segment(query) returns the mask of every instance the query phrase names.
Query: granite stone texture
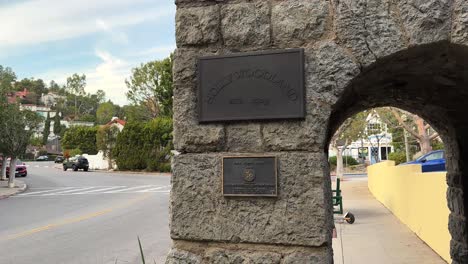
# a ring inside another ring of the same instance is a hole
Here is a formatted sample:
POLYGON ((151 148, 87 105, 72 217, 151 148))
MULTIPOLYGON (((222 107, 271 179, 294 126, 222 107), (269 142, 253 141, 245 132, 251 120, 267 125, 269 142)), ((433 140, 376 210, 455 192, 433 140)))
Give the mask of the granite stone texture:
POLYGON ((468 45, 468 2, 464 0, 455 0, 453 11, 453 19, 451 33, 451 40, 453 43, 460 44, 468 45))
POLYGON ((403 33, 397 22, 395 11, 391 7, 391 0, 359 1, 346 0, 342 1, 335 0, 336 15, 336 35, 340 44, 349 49, 363 66, 367 66, 374 62, 379 58, 389 55, 400 50, 404 49, 406 45, 403 33))
POLYGON ((270 25, 269 4, 261 1, 249 3, 228 4, 221 7, 221 25, 224 44, 229 47, 256 46, 264 46, 270 44, 270 25))
POLYGON ((179 250, 178 250, 174 248, 171 250, 166 258, 165 264, 201 264, 202 262, 202 257, 187 251, 179 250))
POLYGON ((468 97, 466 72, 468 56, 468 2, 463 0, 193 0, 176 0, 176 40, 178 48, 174 54, 174 148, 182 154, 174 157, 171 199, 171 235, 174 240, 198 246, 194 249, 175 243, 166 263, 332 263, 331 238, 332 221, 330 180, 326 154, 327 145, 331 135, 344 120, 352 114, 372 107, 389 105, 406 109, 429 119, 444 140, 447 153, 448 206, 451 211, 449 226, 452 235, 451 254, 455 263, 467 263, 466 212, 464 207, 466 188, 464 163, 467 159, 468 140, 463 135, 468 134, 468 123, 463 111, 468 97), (257 50, 265 51, 285 48, 303 48, 305 56, 305 95, 306 114, 305 119, 202 123, 198 122, 198 99, 197 60, 200 56, 219 55, 257 50), (250 155, 270 154, 279 157, 278 198, 224 198, 221 192, 221 156, 250 155), (259 248, 251 250, 242 245, 256 244, 259 248), (300 247, 308 250, 295 252, 292 247, 300 247))
POLYGON ((218 41, 220 33, 219 18, 219 6, 207 6, 205 7, 183 8, 177 12, 176 21, 176 41, 178 46, 200 44, 206 44, 215 43, 218 41))
POLYGON ((222 196, 221 158, 228 153, 210 154, 185 154, 174 157, 171 200, 171 235, 173 239, 209 241, 221 241, 237 243, 241 242, 319 246, 329 243, 331 238, 327 223, 327 217, 328 193, 324 193, 324 154, 314 153, 290 152, 286 153, 266 153, 278 157, 279 166, 278 179, 278 198, 253 197, 249 198, 227 198, 222 196))
POLYGON ((303 43, 307 41, 316 41, 324 35, 331 21, 329 19, 329 5, 328 1, 320 0, 299 0, 297 1, 285 1, 273 3, 271 16, 273 37, 275 44, 292 46, 291 45, 303 43))
POLYGON ((216 264, 235 263, 263 264, 281 264, 281 255, 276 253, 263 252, 235 251, 229 251, 221 249, 211 251, 207 255, 208 263, 216 264))
POLYGON ((453 4, 453 0, 403 0, 401 1, 396 1, 401 19, 406 32, 407 32, 409 39, 411 45, 435 42, 449 39, 451 30, 451 20, 453 4))

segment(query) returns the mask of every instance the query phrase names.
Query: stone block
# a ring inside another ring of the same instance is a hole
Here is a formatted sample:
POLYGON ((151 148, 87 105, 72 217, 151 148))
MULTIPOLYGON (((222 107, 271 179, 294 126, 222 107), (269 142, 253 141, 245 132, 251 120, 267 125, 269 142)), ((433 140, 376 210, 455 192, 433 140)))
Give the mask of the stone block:
POLYGON ((453 0, 404 0, 402 1, 396 1, 399 11, 401 21, 408 35, 410 45, 424 44, 434 42, 445 40, 449 40, 451 29, 451 17, 453 0))
POLYGON ((230 1, 228 0, 175 0, 175 4, 180 8, 181 7, 202 7, 225 2, 230 1))
POLYGON ((359 64, 351 54, 333 42, 326 41, 318 43, 315 47, 305 50, 306 62, 305 74, 306 78, 306 92, 308 100, 313 100, 313 98, 321 98, 323 102, 327 102, 332 105, 336 103, 336 102, 350 82, 361 73, 359 64))
POLYGON ((449 187, 447 191, 447 196, 448 206, 451 212, 452 212, 459 215, 464 215, 465 213, 464 204, 463 191, 461 188, 449 187))
POLYGON ((172 190, 170 203, 172 211, 171 220, 171 238, 176 239, 202 241, 257 243, 312 246, 320 246, 331 242, 331 193, 324 191, 330 187, 326 183, 326 158, 324 153, 289 152, 280 153, 264 153, 270 155, 276 155, 279 161, 278 184, 278 198, 270 198, 253 197, 247 198, 225 198, 222 194, 221 163, 223 155, 236 155, 232 153, 192 154, 184 154, 174 157, 173 162, 172 190))
POLYGON ((260 2, 252 2, 250 3, 246 3, 226 4, 221 6, 221 25, 224 44, 229 47, 258 46, 265 46, 270 44, 270 20, 269 7, 268 3, 260 2))
POLYGON ((296 1, 284 1, 273 4, 271 14, 273 42, 277 45, 287 45, 304 43, 305 42, 316 41, 324 35, 331 20, 329 17, 329 5, 328 1, 320 0, 300 0, 296 1))
POLYGON ((406 47, 406 39, 400 27, 397 22, 396 13, 392 8, 389 0, 357 1, 346 0, 342 1, 334 0, 335 4, 335 25, 337 38, 341 44, 352 52, 363 66, 367 66, 374 62, 379 58, 392 54, 406 47))
POLYGON ((452 239, 450 242, 450 254, 454 263, 461 263, 465 264, 467 263, 468 255, 468 248, 466 242, 462 242, 456 241, 452 239))
POLYGON ((174 113, 173 117, 174 127, 174 149, 181 152, 194 152, 217 151, 224 149, 225 134, 223 125, 217 124, 198 124, 197 107, 196 103, 197 101, 195 87, 189 83, 187 84, 174 84, 174 92, 173 107, 174 113))
POLYGON ((238 263, 261 264, 280 264, 281 259, 281 255, 276 253, 265 252, 261 252, 243 251, 242 250, 236 251, 220 249, 213 249, 215 250, 210 250, 207 254, 208 263, 213 264, 238 263))
POLYGON ((304 264, 302 263, 313 264, 332 263, 332 256, 330 256, 326 254, 324 254, 325 252, 316 254, 295 252, 284 257, 284 260, 282 264, 304 264))
POLYGON ((261 125, 253 123, 241 123, 237 124, 229 124, 225 126, 226 134, 226 151, 243 152, 259 152, 263 151, 262 137, 261 130, 261 125))
POLYGON ((176 16, 176 41, 178 46, 189 45, 198 45, 216 43, 219 39, 220 32, 219 23, 219 8, 216 4, 212 6, 184 8, 178 8, 176 16))
POLYGON ((466 229, 466 222, 463 216, 457 214, 451 213, 449 216, 449 221, 448 226, 452 239, 453 239, 460 242, 465 241, 466 241, 467 230, 466 229))
POLYGON ((458 44, 468 45, 468 2, 464 0, 454 0, 454 9, 452 18, 451 39, 452 42, 458 44))
POLYGON ((180 250, 173 248, 172 248, 166 258, 165 264, 201 264, 202 262, 202 257, 187 251, 180 250))

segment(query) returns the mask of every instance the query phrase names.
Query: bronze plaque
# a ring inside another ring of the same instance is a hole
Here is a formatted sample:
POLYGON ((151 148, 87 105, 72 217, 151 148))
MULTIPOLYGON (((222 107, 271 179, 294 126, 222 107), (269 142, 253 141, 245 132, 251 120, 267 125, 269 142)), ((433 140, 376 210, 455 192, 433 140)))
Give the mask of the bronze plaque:
POLYGON ((223 183, 222 187, 224 196, 262 196, 277 197, 277 161, 276 157, 263 156, 253 157, 223 157, 223 162, 222 179, 223 183))
POLYGON ((198 88, 199 94, 198 98, 199 122, 243 120, 280 119, 305 118, 304 68, 303 49, 288 49, 277 51, 241 53, 224 56, 211 56, 198 58, 198 88))

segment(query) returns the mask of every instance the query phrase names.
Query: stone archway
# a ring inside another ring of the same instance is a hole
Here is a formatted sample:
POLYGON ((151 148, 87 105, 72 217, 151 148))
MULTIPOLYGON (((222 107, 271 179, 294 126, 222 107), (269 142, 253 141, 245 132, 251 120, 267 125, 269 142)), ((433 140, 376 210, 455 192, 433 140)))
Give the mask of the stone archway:
POLYGON ((468 14, 468 3, 462 0, 426 1, 419 3, 411 1, 369 0, 356 1, 348 0, 278 0, 264 1, 176 0, 177 7, 176 28, 177 49, 174 64, 174 127, 175 147, 181 154, 174 157, 171 199, 171 236, 175 242, 166 263, 232 263, 238 261, 257 263, 332 263, 331 238, 332 219, 330 182, 326 148, 331 133, 347 116, 369 107, 391 105, 417 113, 427 120, 441 133, 450 153, 448 159, 448 202, 450 210, 451 252, 454 263, 467 263, 466 213, 464 209, 466 184, 465 180, 468 140, 464 138, 468 128, 468 124, 464 117, 464 103, 468 95, 468 14), (302 120, 240 122, 199 124, 197 117, 197 97, 196 58, 207 55, 220 55, 248 51, 282 49, 286 48, 304 48, 305 54, 306 118, 302 120), (255 154, 272 155, 278 157, 278 198, 225 198, 221 193, 221 160, 223 156, 255 154))

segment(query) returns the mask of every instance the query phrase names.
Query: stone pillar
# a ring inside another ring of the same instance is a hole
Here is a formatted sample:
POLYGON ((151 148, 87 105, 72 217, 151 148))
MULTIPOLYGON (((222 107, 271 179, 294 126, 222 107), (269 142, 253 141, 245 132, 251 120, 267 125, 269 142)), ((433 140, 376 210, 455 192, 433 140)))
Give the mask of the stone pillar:
MULTIPOLYGON (((227 123, 198 124, 197 101, 196 59, 201 56, 227 54, 235 52, 304 47, 304 43, 316 42, 329 33, 329 5, 326 1, 314 0, 286 2, 270 1, 188 1, 178 0, 177 5, 176 26, 178 47, 174 59, 174 127, 175 149, 182 154, 174 156, 171 199, 170 203, 171 211, 170 230, 174 243, 166 263, 332 263, 331 241, 333 218, 331 207, 331 187, 327 158, 324 148, 331 99, 324 96, 317 96, 316 87, 311 81, 316 70, 306 69, 307 113, 305 120, 288 121, 231 122, 227 123), (251 197, 245 198, 227 198, 222 195, 221 163, 224 156, 249 155, 251 154, 277 156, 278 160, 278 198, 251 197)), ((307 65, 312 64, 318 48, 305 49, 307 65)), ((331 58, 340 60, 340 53, 331 45, 324 45, 326 50, 335 53, 331 58)), ((340 61, 332 63, 335 67, 340 61)))

